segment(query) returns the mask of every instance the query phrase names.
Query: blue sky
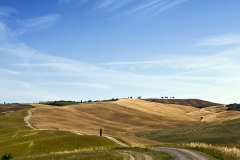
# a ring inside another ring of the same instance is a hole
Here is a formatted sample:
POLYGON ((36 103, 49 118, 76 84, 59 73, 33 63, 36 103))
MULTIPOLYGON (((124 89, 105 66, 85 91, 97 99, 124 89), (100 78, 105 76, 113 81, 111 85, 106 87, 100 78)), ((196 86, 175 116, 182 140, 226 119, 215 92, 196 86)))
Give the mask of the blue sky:
POLYGON ((154 98, 165 96, 173 96, 177 98, 197 98, 222 103, 240 103, 240 62, 240 0, 234 0, 229 1, 223 0, 113 0, 4 0, 0 0, 0 103, 7 102, 34 102, 52 100, 97 100, 115 98, 133 97, 154 98))

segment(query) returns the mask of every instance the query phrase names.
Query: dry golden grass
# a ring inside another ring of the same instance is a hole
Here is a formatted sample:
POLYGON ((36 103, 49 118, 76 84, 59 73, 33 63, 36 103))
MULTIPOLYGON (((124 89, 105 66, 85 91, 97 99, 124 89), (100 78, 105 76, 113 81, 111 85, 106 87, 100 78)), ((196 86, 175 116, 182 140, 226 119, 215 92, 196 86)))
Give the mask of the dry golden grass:
POLYGON ((37 104, 33 104, 36 108, 32 109, 33 115, 29 121, 37 128, 42 129, 59 130, 57 129, 77 131, 86 134, 90 134, 99 135, 99 129, 102 128, 104 135, 108 135, 119 138, 124 141, 132 145, 151 144, 156 143, 152 141, 140 139, 132 136, 136 133, 150 132, 164 129, 168 129, 178 127, 191 126, 203 124, 209 122, 238 118, 240 118, 239 112, 235 111, 226 111, 226 107, 222 106, 208 107, 209 108, 200 109, 189 106, 170 104, 155 103, 142 100, 128 99, 121 99, 121 100, 113 102, 86 103, 75 105, 60 107, 37 104))
POLYGON ((214 150, 221 153, 221 154, 230 156, 234 157, 238 159, 240 158, 240 149, 239 149, 235 147, 226 147, 213 145, 209 144, 201 143, 187 143, 189 144, 184 144, 184 146, 192 148, 202 148, 210 150, 214 150))
POLYGON ((197 111, 191 112, 187 114, 192 115, 194 115, 200 117, 202 117, 202 122, 218 122, 222 121, 231 120, 235 119, 240 118, 240 112, 236 111, 227 111, 227 109, 225 105, 220 105, 218 106, 213 106, 200 109, 197 111))

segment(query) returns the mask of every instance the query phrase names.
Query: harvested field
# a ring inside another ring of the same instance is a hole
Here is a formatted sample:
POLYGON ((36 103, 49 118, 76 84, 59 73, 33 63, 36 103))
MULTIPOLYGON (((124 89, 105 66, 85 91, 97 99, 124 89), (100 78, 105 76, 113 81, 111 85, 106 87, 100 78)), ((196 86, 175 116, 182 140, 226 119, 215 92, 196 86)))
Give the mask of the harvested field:
POLYGON ((132 145, 150 144, 157 143, 152 141, 139 138, 133 136, 137 133, 151 132, 166 129, 199 125, 205 124, 209 122, 220 121, 231 119, 240 118, 239 112, 235 111, 228 112, 224 106, 218 106, 200 109, 194 107, 172 104, 153 103, 148 101, 131 99, 122 99, 114 102, 103 102, 87 103, 61 107, 36 104, 33 105, 37 108, 31 109, 33 114, 30 120, 34 127, 41 129, 58 130, 66 130, 77 131, 86 134, 98 135, 101 127, 103 130, 103 135, 106 136, 106 135, 116 137, 132 145))
POLYGON ((29 108, 35 108, 31 105, 29 104, 20 104, 14 103, 16 104, 0 104, 0 114, 3 114, 19 110, 29 108))
POLYGON ((205 107, 216 106, 221 105, 223 104, 215 103, 211 102, 198 99, 156 99, 150 98, 148 99, 143 99, 145 100, 153 102, 161 103, 170 104, 176 104, 190 106, 195 107, 199 107, 203 108, 205 107))

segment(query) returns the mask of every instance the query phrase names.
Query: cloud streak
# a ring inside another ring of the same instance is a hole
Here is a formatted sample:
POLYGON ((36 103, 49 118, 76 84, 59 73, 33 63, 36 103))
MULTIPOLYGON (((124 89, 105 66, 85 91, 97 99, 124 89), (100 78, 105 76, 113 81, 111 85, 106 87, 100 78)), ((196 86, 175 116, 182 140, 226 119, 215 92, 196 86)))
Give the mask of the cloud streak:
POLYGON ((58 0, 58 3, 65 3, 70 1, 72 0, 58 0))
POLYGON ((188 0, 176 0, 172 2, 165 5, 161 7, 154 13, 149 17, 152 17, 164 11, 172 8, 183 3, 187 1, 188 0))
MULTIPOLYGON (((24 83, 16 83, 16 89, 24 89, 25 95, 29 95, 28 91, 32 92, 35 88, 41 91, 36 93, 45 93, 51 97, 58 97, 62 99, 68 98, 67 93, 75 94, 79 93, 83 97, 88 92, 88 94, 97 94, 98 99, 102 97, 100 90, 108 90, 109 94, 105 93, 105 96, 112 97, 111 93, 119 92, 116 96, 120 97, 135 90, 138 94, 144 96, 152 95, 160 97, 171 94, 176 97, 185 96, 195 96, 198 98, 208 99, 204 93, 207 88, 212 95, 218 93, 220 98, 224 96, 219 92, 229 91, 236 92, 236 88, 240 87, 238 83, 240 79, 240 74, 236 74, 236 70, 240 70, 240 66, 237 62, 236 56, 238 55, 240 48, 225 51, 209 56, 182 56, 182 58, 171 57, 160 61, 120 62, 112 62, 99 65, 93 65, 73 60, 60 57, 50 56, 37 51, 25 45, 19 44, 14 45, 7 45, 0 47, 1 53, 7 56, 11 56, 11 63, 15 57, 18 63, 14 63, 10 73, 8 70, 0 69, 5 74, 11 76, 15 76, 16 81, 24 83), (126 69, 117 69, 123 65, 126 69), (28 76, 28 80, 23 78, 28 76), (53 90, 50 88, 58 88, 53 90), (14 73, 21 73, 19 74, 12 74, 14 73)), ((5 89, 10 87, 12 91, 16 93, 14 87, 13 83, 11 83, 12 87, 5 85, 5 89)), ((6 78, 3 83, 7 83, 8 79, 6 78)), ((36 94, 33 98, 38 95, 36 94)))
POLYGON ((223 35, 219 36, 211 37, 204 40, 203 41, 196 44, 194 45, 201 46, 218 46, 225 45, 240 44, 240 35, 234 34, 226 34, 228 35, 223 35))
POLYGON ((43 29, 45 29, 57 23, 61 20, 61 16, 57 14, 53 14, 39 17, 21 20, 18 20, 14 22, 10 22, 13 23, 18 27, 13 28, 9 28, 7 24, 8 21, 4 21, 3 18, 4 17, 10 16, 10 14, 15 13, 17 13, 17 10, 13 8, 5 7, 4 8, 0 8, 0 40, 3 41, 7 41, 7 40, 12 38, 13 37, 22 35, 28 33, 37 32, 43 29))
POLYGON ((81 86, 88 87, 96 89, 106 89, 111 88, 107 85, 95 83, 91 83, 77 82, 55 82, 53 83, 45 83, 41 85, 52 86, 56 85, 61 86, 81 86))
POLYGON ((151 69, 155 68, 166 67, 170 69, 177 70, 181 69, 188 70, 198 69, 217 70, 221 71, 220 70, 224 71, 225 69, 229 69, 238 67, 239 69, 240 65, 237 63, 236 58, 237 54, 240 50, 240 48, 235 48, 237 49, 230 50, 213 55, 205 56, 195 56, 181 57, 172 55, 171 57, 164 59, 166 60, 154 61, 148 61, 128 62, 113 62, 100 64, 101 66, 112 67, 124 67, 128 68, 137 67, 134 69, 151 69))
POLYGON ((161 0, 147 1, 147 0, 139 2, 139 1, 134 0, 118 1, 112 0, 108 0, 101 4, 99 8, 102 9, 107 9, 111 11, 114 11, 115 9, 122 8, 121 12, 117 12, 111 19, 114 20, 125 17, 124 18, 128 17, 131 21, 131 23, 133 23, 147 19, 151 18, 161 13, 162 12, 177 6, 187 1, 188 0, 177 0, 171 1, 165 0, 161 0), (130 4, 135 4, 133 3, 138 3, 138 5, 132 5, 130 4), (123 6, 128 6, 124 8, 123 7, 123 6))
POLYGON ((116 9, 118 9, 132 2, 134 0, 120 0, 122 1, 116 0, 104 0, 103 3, 102 1, 98 7, 100 9, 106 9, 110 11, 112 11, 116 9))
POLYGON ((51 15, 43 16, 35 18, 27 19, 23 20, 19 20, 18 23, 20 26, 20 27, 14 30, 12 34, 14 36, 18 36, 26 33, 37 32, 40 30, 47 28, 56 23, 60 21, 61 20, 61 16, 57 14, 53 14, 51 15))
POLYGON ((7 7, 0 7, 0 18, 6 16, 8 16, 13 13, 17 13, 17 10, 15 8, 7 7))

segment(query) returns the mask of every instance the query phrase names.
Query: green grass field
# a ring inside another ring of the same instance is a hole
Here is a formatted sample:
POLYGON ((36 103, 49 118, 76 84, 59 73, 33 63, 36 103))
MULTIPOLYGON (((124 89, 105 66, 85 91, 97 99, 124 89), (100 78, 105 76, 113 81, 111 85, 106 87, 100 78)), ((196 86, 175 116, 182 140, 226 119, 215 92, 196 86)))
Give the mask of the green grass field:
POLYGON ((143 137, 149 139, 158 141, 162 142, 173 143, 200 142, 210 144, 218 144, 231 145, 233 144, 238 146, 240 141, 240 119, 235 119, 237 120, 233 120, 222 122, 216 123, 203 125, 199 126, 187 127, 173 129, 165 130, 161 130, 156 132, 150 133, 137 134, 138 137, 143 137))
POLYGON ((174 158, 168 154, 163 152, 153 151, 149 149, 145 148, 122 148, 118 145, 108 139, 103 137, 95 136, 82 135, 80 136, 66 131, 34 130, 26 126, 24 122, 24 118, 27 114, 27 109, 18 111, 2 115, 0 115, 0 157, 6 154, 11 153, 14 157, 14 159, 35 160, 43 160, 47 159, 56 160, 83 160, 87 159, 110 160, 120 160, 125 158, 129 155, 140 158, 145 156, 142 154, 150 155, 153 159, 164 160, 170 160, 174 158))
POLYGON ((45 159, 52 160, 87 160, 85 159, 92 160, 117 160, 128 159, 129 155, 139 160, 144 159, 145 159, 145 155, 150 156, 154 159, 161 160, 173 160, 174 158, 168 154, 163 152, 155 151, 145 148, 115 148, 117 149, 108 150, 90 151, 72 152, 66 153, 68 152, 57 153, 45 155, 32 156, 32 157, 17 158, 17 160, 23 160, 21 159, 28 160, 47 160, 45 159))
POLYGON ((217 123, 209 124, 198 126, 179 128, 166 130, 157 131, 157 132, 137 134, 138 137, 140 137, 158 141, 166 143, 162 146, 177 147, 197 150, 198 151, 203 152, 217 159, 228 160, 236 160, 240 159, 240 119, 236 119, 234 120, 226 121, 217 123))
POLYGON ((22 110, 3 115, 0 116, 0 155, 11 153, 16 157, 28 156, 32 155, 47 154, 53 152, 65 151, 80 150, 89 150, 110 149, 118 146, 113 142, 103 137, 93 136, 89 136, 85 135, 81 136, 74 134, 70 132, 58 131, 47 131, 33 130, 25 125, 24 122, 23 117, 27 115, 27 110, 22 110))

